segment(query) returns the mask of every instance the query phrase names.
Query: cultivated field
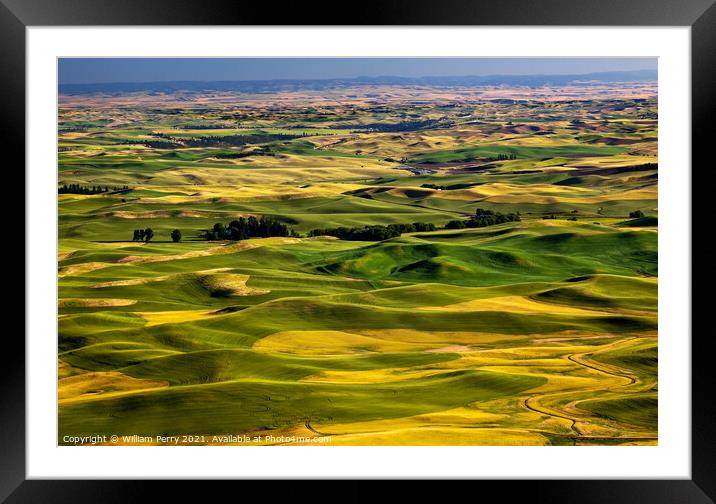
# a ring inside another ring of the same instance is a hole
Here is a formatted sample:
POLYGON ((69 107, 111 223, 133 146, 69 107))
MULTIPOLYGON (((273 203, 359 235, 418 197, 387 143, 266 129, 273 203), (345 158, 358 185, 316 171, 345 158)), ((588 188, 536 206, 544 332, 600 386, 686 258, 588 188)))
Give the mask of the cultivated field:
POLYGON ((127 93, 61 96, 59 110, 58 387, 60 444, 67 444, 66 436, 120 435, 119 444, 173 444, 156 437, 192 435, 181 444, 301 444, 315 440, 332 445, 628 445, 657 443, 657 124, 656 83, 601 84, 554 88, 451 88, 377 85, 254 93, 211 92, 127 93))

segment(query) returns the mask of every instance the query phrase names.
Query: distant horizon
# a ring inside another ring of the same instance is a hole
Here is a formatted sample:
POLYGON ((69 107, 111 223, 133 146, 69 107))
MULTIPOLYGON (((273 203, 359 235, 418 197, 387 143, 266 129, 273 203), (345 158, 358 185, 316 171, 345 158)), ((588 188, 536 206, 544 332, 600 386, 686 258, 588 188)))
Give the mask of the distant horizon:
POLYGON ((472 78, 529 77, 560 77, 585 76, 618 73, 628 73, 651 72, 651 69, 636 69, 634 70, 579 73, 549 74, 499 74, 479 75, 475 74, 455 75, 430 75, 411 77, 407 77, 396 75, 385 75, 367 76, 361 75, 353 77, 329 77, 312 79, 308 78, 246 79, 223 79, 217 80, 185 79, 146 81, 124 81, 73 83, 59 83, 63 86, 83 86, 135 84, 137 85, 146 84, 198 83, 206 84, 219 83, 240 83, 263 82, 299 82, 344 80, 348 81, 365 79, 366 80, 394 79, 417 80, 424 80, 440 78, 472 78))
POLYGON ((425 79, 439 77, 555 76, 596 74, 600 73, 657 71, 658 58, 200 58, 60 58, 58 62, 58 83, 64 85, 134 84, 184 82, 208 83, 215 82, 286 81, 393 78, 425 79))

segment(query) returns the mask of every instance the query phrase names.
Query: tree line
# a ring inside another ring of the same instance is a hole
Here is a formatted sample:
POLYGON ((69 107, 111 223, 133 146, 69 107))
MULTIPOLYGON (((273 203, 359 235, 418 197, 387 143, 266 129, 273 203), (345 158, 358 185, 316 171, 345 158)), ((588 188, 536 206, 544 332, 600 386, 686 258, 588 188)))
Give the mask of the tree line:
POLYGON ((152 140, 146 139, 138 140, 126 139, 122 141, 122 144, 129 145, 143 145, 149 148, 156 149, 175 149, 184 147, 184 145, 180 143, 176 142, 159 140, 152 140))
POLYGON ((228 225, 221 223, 217 223, 210 229, 204 230, 202 234, 204 239, 209 240, 240 240, 259 237, 272 237, 299 236, 294 230, 274 217, 268 216, 262 216, 258 218, 251 216, 247 218, 241 217, 239 219, 231 221, 228 225))
POLYGON ((455 190, 467 188, 472 187, 477 184, 463 183, 459 183, 448 185, 441 185, 428 183, 424 183, 419 187, 425 188, 429 188, 439 190, 455 190))
POLYGON ((435 231, 435 224, 416 222, 411 224, 391 224, 387 226, 377 225, 372 225, 361 227, 344 227, 317 229, 311 230, 308 234, 309 237, 320 236, 333 236, 342 240, 361 241, 380 241, 400 236, 403 233, 435 231))
MULTIPOLYGON (((212 228, 204 230, 198 235, 208 241, 225 240, 237 241, 252 238, 281 237, 300 237, 301 235, 273 216, 249 217, 241 217, 227 224, 221 223, 215 223, 212 228)), ((400 236, 404 233, 423 232, 431 232, 437 229, 433 223, 415 222, 390 224, 386 226, 380 225, 367 225, 363 227, 342 227, 313 229, 307 233, 307 237, 332 236, 343 240, 358 241, 381 241, 400 236)), ((522 220, 519 212, 505 214, 484 209, 478 208, 473 216, 465 220, 454 220, 447 223, 444 229, 455 229, 483 227, 522 220)), ((150 242, 154 236, 154 232, 151 228, 134 230, 133 241, 139 241, 150 242)), ((179 242, 182 237, 180 230, 176 229, 170 233, 173 242, 179 242)))
MULTIPOLYGON (((135 229, 133 232, 133 237, 132 241, 142 241, 147 242, 151 241, 154 236, 154 232, 150 227, 145 229, 135 229)), ((175 228, 170 234, 172 241, 176 243, 180 241, 182 237, 181 231, 175 228)))
POLYGON ((154 232, 150 227, 145 229, 135 229, 133 233, 133 241, 140 241, 149 242, 154 236, 154 232))
POLYGON ((446 224, 445 229, 479 228, 510 222, 521 221, 521 217, 520 212, 503 214, 503 213, 485 209, 477 208, 474 216, 473 216, 466 220, 452 220, 446 224))
POLYGON ((153 133, 153 136, 160 138, 176 146, 183 147, 218 147, 241 146, 252 144, 258 144, 267 143, 275 141, 282 141, 309 136, 305 134, 277 134, 265 133, 230 135, 204 136, 188 137, 177 137, 162 133, 153 133))
POLYGON ((119 187, 114 185, 110 190, 110 186, 83 186, 79 184, 64 184, 58 188, 58 194, 77 194, 90 195, 110 192, 125 191, 129 189, 127 185, 119 187))

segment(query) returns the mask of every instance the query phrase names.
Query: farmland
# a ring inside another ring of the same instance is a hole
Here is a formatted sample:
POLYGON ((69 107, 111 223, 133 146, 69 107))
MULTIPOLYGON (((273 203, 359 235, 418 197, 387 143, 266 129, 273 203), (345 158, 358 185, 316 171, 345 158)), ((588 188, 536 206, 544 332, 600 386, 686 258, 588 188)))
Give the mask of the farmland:
POLYGON ((58 444, 67 444, 67 436, 149 436, 151 441, 120 440, 120 444, 166 444, 158 436, 191 436, 188 444, 246 444, 246 433, 260 444, 302 444, 290 439, 321 439, 332 445, 637 445, 657 443, 658 137, 655 81, 545 87, 350 85, 255 92, 223 90, 60 94, 58 116, 58 444))

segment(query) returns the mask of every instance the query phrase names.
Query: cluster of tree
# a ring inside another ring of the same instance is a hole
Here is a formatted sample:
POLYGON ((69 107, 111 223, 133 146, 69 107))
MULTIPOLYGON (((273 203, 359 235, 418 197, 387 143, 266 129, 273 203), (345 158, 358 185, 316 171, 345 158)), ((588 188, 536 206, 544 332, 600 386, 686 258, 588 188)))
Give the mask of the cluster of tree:
POLYGON ((114 186, 111 188, 107 186, 83 186, 79 184, 64 184, 58 188, 58 194, 80 194, 89 195, 110 192, 125 191, 129 189, 128 185, 120 187, 114 186))
MULTIPOLYGON (((541 217, 542 220, 556 220, 559 218, 554 214, 549 214, 541 217)), ((565 218, 568 221, 576 221, 578 220, 576 216, 570 216, 565 218)), ((578 212, 576 211, 572 211, 573 214, 578 212)), ((564 218, 566 217, 561 217, 564 218)))
POLYGON ((140 241, 149 242, 154 236, 154 232, 150 227, 145 229, 135 229, 133 233, 133 241, 140 241))
POLYGON ((402 233, 420 232, 429 232, 434 231, 436 228, 435 224, 429 223, 416 222, 411 224, 395 224, 388 226, 398 226, 402 233))
POLYGON ((448 185, 440 185, 428 183, 420 184, 424 188, 429 188, 438 190, 455 190, 468 188, 473 186, 477 184, 464 183, 460 183, 448 185))
POLYGON ((185 146, 181 143, 173 141, 157 140, 147 140, 149 139, 136 140, 126 139, 121 143, 128 145, 143 145, 149 148, 156 149, 175 149, 184 147, 185 146))
POLYGON ((203 236, 206 240, 240 240, 258 237, 291 236, 298 236, 294 229, 289 229, 287 225, 275 218, 270 216, 262 216, 258 218, 251 216, 247 218, 241 217, 239 219, 231 221, 228 226, 221 223, 217 223, 210 229, 204 231, 203 236))
MULTIPOLYGON (((145 229, 135 229, 133 232, 133 237, 132 241, 140 241, 149 242, 154 236, 154 232, 150 227, 145 229)), ((174 229, 170 234, 172 241, 176 243, 180 241, 182 237, 181 231, 178 229, 174 229)))
POLYGON ((182 145, 188 147, 212 147, 241 146, 251 144, 258 144, 281 140, 289 140, 301 137, 306 135, 274 134, 256 134, 236 135, 214 136, 190 137, 189 138, 175 137, 157 132, 154 136, 160 137, 170 142, 182 145))
POLYGON ((238 159, 248 157, 256 154, 252 151, 246 152, 223 152, 213 153, 212 156, 218 159, 238 159))
POLYGON ((466 220, 454 220, 447 223, 445 227, 447 229, 480 228, 508 222, 521 221, 521 217, 519 212, 513 213, 512 212, 505 214, 486 209, 477 208, 474 216, 466 220))
POLYGON ((311 230, 307 236, 333 236, 343 240, 360 241, 380 241, 400 236, 402 233, 423 232, 434 231, 436 228, 434 224, 430 223, 415 222, 410 224, 391 224, 387 226, 377 225, 366 226, 362 228, 356 227, 349 228, 345 227, 318 229, 311 230))
POLYGON ((517 155, 515 153, 507 154, 499 153, 496 158, 491 158, 491 160, 513 160, 517 159, 517 155))
POLYGON ((362 228, 355 227, 351 228, 343 227, 311 230, 308 235, 311 236, 333 236, 342 240, 363 241, 380 241, 395 237, 400 236, 400 232, 396 229, 374 224, 373 226, 366 226, 362 228))
POLYGON ((645 217, 645 215, 641 210, 637 210, 629 213, 629 217, 633 219, 637 218, 641 218, 645 217))
POLYGON ((212 157, 223 159, 237 159, 252 156, 264 156, 275 157, 276 153, 271 146, 263 145, 256 148, 240 152, 222 152, 212 153, 212 157))

